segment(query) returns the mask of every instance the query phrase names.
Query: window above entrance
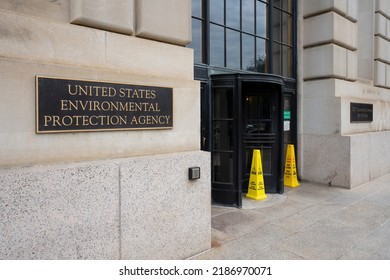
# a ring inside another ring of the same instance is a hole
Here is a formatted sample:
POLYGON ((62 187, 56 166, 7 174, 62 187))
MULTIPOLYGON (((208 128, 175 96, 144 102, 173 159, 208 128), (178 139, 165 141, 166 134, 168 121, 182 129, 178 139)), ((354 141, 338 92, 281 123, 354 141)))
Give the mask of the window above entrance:
POLYGON ((195 63, 213 67, 244 71, 275 74, 290 78, 295 78, 294 64, 295 42, 295 0, 192 0, 192 43, 188 46, 194 49, 195 63))

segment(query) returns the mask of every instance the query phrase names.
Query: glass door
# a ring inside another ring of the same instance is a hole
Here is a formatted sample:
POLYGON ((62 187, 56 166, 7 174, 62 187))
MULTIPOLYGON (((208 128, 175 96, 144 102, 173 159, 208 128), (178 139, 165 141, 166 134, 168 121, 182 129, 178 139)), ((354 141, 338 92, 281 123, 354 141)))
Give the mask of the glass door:
POLYGON ((237 134, 234 103, 234 87, 226 86, 222 87, 215 87, 212 96, 213 103, 212 108, 212 133, 213 137, 212 146, 212 200, 216 203, 226 205, 239 206, 239 198, 240 192, 237 186, 236 180, 237 160, 238 157, 236 147, 237 140, 235 136, 237 134))
POLYGON ((283 129, 281 125, 283 116, 283 80, 279 77, 270 75, 230 74, 212 75, 211 98, 211 129, 212 187, 212 202, 217 204, 240 207, 242 206, 242 196, 247 192, 253 149, 260 149, 262 153, 262 161, 266 193, 283 193, 283 129))
POLYGON ((278 127, 278 94, 276 88, 271 85, 255 83, 250 83, 243 86, 242 98, 243 106, 242 147, 243 151, 242 178, 242 191, 246 193, 248 188, 249 179, 253 153, 254 148, 261 151, 264 179, 265 191, 269 193, 274 193, 278 192, 278 161, 279 157, 278 144, 279 138, 278 127))

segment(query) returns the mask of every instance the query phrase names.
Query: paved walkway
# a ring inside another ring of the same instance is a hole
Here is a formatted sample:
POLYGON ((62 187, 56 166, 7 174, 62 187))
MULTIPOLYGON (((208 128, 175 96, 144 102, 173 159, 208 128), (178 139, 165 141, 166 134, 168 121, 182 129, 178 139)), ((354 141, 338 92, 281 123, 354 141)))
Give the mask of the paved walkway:
POLYGON ((243 198, 243 209, 212 206, 212 249, 191 258, 200 260, 205 259, 242 259, 294 260, 308 259, 312 260, 361 259, 367 260, 374 259, 381 259, 390 260, 390 173, 380 178, 350 190, 312 183, 304 182, 297 188, 286 188, 286 193, 282 195, 269 195, 265 201, 254 201, 243 198))

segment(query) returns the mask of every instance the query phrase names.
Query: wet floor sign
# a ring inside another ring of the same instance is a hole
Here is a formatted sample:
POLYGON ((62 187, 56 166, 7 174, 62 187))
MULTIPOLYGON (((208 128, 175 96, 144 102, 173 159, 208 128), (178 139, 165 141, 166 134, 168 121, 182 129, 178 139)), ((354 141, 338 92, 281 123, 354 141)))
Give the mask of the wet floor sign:
POLYGON ((248 192, 246 195, 246 197, 256 200, 262 200, 267 198, 267 195, 265 193, 264 180, 262 167, 261 156, 260 150, 254 150, 253 153, 252 163, 248 188, 248 192))
POLYGON ((284 176, 284 185, 290 187, 297 187, 300 185, 297 178, 297 174, 295 156, 294 149, 294 145, 289 144, 287 147, 287 151, 285 167, 284 176))

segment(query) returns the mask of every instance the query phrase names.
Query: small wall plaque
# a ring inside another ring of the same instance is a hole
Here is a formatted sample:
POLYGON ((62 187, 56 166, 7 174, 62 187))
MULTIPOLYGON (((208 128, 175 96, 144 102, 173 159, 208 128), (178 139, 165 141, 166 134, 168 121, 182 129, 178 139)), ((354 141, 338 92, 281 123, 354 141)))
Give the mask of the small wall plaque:
POLYGON ((373 120, 373 104, 359 103, 350 103, 350 121, 351 123, 362 122, 372 122, 373 120))

